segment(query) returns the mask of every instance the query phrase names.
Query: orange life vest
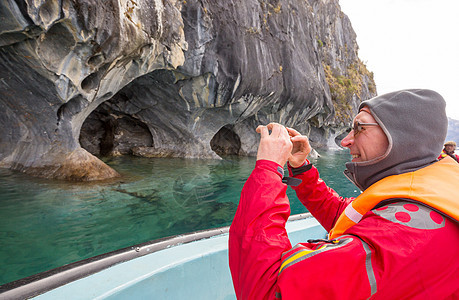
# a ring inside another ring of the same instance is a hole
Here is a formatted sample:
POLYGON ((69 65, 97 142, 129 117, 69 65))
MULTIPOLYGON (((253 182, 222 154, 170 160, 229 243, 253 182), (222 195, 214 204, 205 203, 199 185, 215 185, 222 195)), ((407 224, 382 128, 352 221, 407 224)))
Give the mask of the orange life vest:
POLYGON ((421 169, 411 172, 387 177, 375 183, 368 188, 352 202, 348 205, 344 211, 340 216, 329 234, 329 238, 332 239, 341 235, 348 229, 359 222, 364 215, 382 201, 392 199, 409 199, 420 202, 454 219, 459 221, 459 185, 457 180, 459 179, 459 165, 451 157, 446 157, 440 161, 421 169))

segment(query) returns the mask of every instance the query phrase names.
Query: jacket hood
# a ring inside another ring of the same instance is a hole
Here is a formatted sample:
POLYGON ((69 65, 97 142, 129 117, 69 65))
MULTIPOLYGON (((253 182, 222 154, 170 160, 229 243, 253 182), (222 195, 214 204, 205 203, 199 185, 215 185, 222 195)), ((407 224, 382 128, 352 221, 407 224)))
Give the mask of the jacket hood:
POLYGON ((446 105, 443 97, 434 91, 422 89, 414 89, 394 92, 375 97, 360 104, 359 110, 366 105, 371 113, 386 135, 389 142, 388 148, 383 156, 369 161, 361 162, 347 162, 345 175, 363 191, 377 181, 388 176, 414 171, 436 162, 439 154, 442 150, 447 131, 448 122, 445 110, 446 105))

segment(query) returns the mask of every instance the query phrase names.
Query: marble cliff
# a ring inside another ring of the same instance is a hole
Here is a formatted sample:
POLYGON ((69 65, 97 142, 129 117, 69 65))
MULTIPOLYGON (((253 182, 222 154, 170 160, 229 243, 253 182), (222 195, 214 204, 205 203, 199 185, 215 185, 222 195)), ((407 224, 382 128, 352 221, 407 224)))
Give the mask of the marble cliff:
POLYGON ((99 156, 128 154, 152 157, 174 156, 210 158, 225 154, 255 155, 258 139, 255 129, 257 125, 275 121, 295 128, 310 136, 313 147, 326 147, 347 130, 360 101, 376 95, 376 88, 371 74, 359 59, 355 33, 347 16, 342 13, 337 0, 219 0, 2 0, 0 4, 0 140, 0 167, 15 169, 37 176, 73 180, 96 180, 118 176, 117 172, 99 160, 99 156))

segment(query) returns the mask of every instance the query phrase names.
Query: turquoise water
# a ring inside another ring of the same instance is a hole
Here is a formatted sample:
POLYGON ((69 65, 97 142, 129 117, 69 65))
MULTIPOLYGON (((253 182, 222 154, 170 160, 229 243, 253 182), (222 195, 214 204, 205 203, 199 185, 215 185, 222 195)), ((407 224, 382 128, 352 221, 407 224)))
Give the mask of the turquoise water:
MULTIPOLYGON (((33 178, 21 173, 0 169, 0 285, 9 282, 79 260, 122 248, 159 238, 204 229, 229 225, 235 213, 241 189, 255 164, 255 158, 240 158, 220 160, 166 159, 152 159, 132 157, 119 157, 104 160, 123 175, 121 179, 95 183, 73 183, 33 178)), ((323 152, 321 158, 313 162, 318 168, 323 179, 342 196, 358 196, 358 191, 342 174, 344 163, 350 158, 347 151, 323 152)), ((288 192, 291 203, 292 215, 306 211, 289 187, 288 192)))

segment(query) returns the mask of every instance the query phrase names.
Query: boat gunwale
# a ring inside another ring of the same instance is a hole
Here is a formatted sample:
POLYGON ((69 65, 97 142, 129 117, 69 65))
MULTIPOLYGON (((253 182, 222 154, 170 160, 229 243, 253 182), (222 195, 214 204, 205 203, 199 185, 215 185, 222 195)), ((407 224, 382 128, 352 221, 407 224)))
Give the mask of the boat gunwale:
MULTIPOLYGON (((172 247, 218 236, 228 234, 230 226, 216 228, 203 230, 161 238, 123 248, 88 258, 45 271, 14 281, 4 284, 0 286, 0 299, 17 299, 32 298, 72 282, 94 274, 118 264, 125 262, 172 247)), ((300 213, 289 217, 288 221, 293 221, 311 218, 314 217, 309 213, 300 213)))

